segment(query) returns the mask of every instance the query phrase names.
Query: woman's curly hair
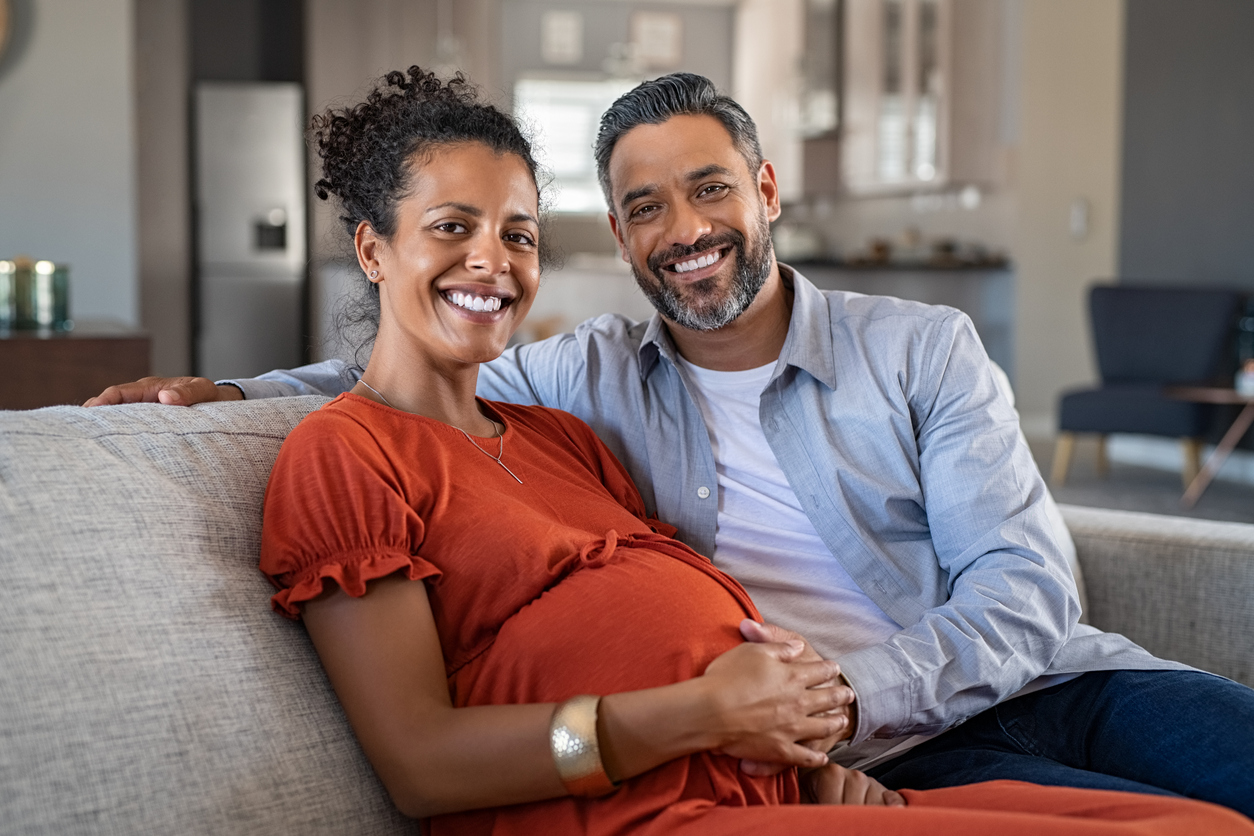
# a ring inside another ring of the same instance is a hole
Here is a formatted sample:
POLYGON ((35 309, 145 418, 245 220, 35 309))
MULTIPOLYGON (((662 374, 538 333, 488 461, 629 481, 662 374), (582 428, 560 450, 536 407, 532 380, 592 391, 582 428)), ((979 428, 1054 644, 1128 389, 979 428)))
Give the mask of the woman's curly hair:
MULTIPOLYGON (((472 142, 481 143, 499 154, 514 154, 525 163, 540 191, 540 169, 529 142, 512 116, 480 100, 478 91, 460 72, 446 82, 415 65, 404 72, 392 70, 379 80, 363 102, 346 108, 333 108, 312 117, 310 135, 322 162, 323 177, 314 184, 314 191, 323 201, 335 196, 341 210, 340 219, 351 240, 362 220, 368 222, 377 234, 388 240, 396 231, 398 203, 406 197, 426 155, 440 146, 472 142)), ((365 339, 358 344, 372 340, 379 321, 377 286, 366 282, 365 293, 339 315, 340 332, 365 329, 365 339)), ((541 267, 549 267, 551 258, 543 233, 539 242, 541 267)))
POLYGON ((476 88, 459 72, 447 82, 415 65, 404 72, 391 71, 379 81, 364 102, 350 107, 329 110, 312 118, 311 133, 322 161, 323 177, 314 184, 315 193, 324 201, 334 194, 342 210, 341 219, 351 237, 362 220, 367 221, 378 234, 388 239, 396 230, 396 204, 406 196, 410 180, 426 152, 440 145, 480 142, 499 154, 511 153, 523 159, 537 184, 539 168, 528 141, 513 118, 492 105, 481 102, 476 88))

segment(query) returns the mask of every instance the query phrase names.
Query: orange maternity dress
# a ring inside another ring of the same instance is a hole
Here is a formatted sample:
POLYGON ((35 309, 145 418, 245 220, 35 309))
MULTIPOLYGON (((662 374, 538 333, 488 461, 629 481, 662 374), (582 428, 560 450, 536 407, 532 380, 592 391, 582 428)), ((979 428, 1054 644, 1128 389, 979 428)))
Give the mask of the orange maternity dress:
MULTIPOLYGON (((559 701, 581 693, 603 694, 659 686, 700 675, 712 659, 741 642, 739 621, 759 615, 740 585, 670 535, 675 530, 646 516, 643 502, 625 470, 585 424, 560 410, 484 402, 505 425, 503 461, 522 484, 454 428, 347 393, 307 418, 284 443, 267 490, 261 568, 279 588, 272 605, 291 618, 330 581, 356 597, 365 594, 367 581, 398 572, 426 583, 445 659, 450 692, 455 706, 559 701)), ((906 791, 906 809, 801 805, 796 770, 770 778, 748 777, 729 757, 699 752, 627 781, 610 796, 594 800, 567 798, 436 817, 425 825, 431 834, 930 834, 1051 834, 1254 833, 1254 825, 1236 813, 1198 802, 1000 782, 924 792, 906 791)), ((497 440, 476 438, 481 449, 496 454, 497 440)))

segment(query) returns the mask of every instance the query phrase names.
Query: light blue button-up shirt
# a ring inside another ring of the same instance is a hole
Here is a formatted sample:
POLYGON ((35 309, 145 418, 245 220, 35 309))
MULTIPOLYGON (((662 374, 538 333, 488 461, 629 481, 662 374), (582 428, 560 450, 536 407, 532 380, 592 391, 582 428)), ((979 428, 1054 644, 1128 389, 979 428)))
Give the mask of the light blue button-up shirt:
MULTIPOLYGON (((858 697, 858 722, 844 764, 886 748, 884 739, 938 733, 1012 695, 1040 676, 1096 670, 1182 668, 1152 656, 1123 637, 1078 624, 1080 608, 1075 582, 1052 528, 1053 504, 1020 432, 1016 413, 1001 392, 970 319, 954 308, 818 289, 786 265, 780 269, 794 293, 788 336, 759 406, 762 429, 801 506, 832 554, 861 588, 902 629, 885 642, 838 658, 858 697)), ((708 432, 676 361, 676 347, 659 316, 638 324, 615 314, 586 321, 572 333, 512 348, 480 371, 479 395, 491 399, 566 409, 590 424, 629 470, 650 511, 679 528, 678 537, 702 554, 713 555, 717 522, 717 477, 708 432)), ((342 362, 330 362, 237 382, 249 398, 301 394, 338 394, 358 379, 342 362)))

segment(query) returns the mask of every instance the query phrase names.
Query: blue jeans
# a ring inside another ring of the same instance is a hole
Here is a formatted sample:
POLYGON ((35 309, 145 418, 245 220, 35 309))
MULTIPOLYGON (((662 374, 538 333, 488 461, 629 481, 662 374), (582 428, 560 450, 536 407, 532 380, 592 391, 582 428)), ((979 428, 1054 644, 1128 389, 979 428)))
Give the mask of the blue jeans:
POLYGON ((1041 784, 1183 796, 1224 805, 1254 819, 1254 690, 1210 674, 1190 671, 1115 671, 1087 673, 1060 685, 1002 703, 910 751, 866 772, 890 788, 928 789, 999 779, 1013 779, 1041 784))

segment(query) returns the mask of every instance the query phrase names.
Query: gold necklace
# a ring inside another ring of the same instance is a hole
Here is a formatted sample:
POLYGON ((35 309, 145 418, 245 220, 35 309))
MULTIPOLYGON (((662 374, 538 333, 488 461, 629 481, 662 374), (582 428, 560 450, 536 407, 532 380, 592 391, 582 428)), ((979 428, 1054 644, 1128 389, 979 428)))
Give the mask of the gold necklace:
MULTIPOLYGON (((502 461, 504 440, 503 438, 504 424, 499 425, 494 419, 490 418, 496 433, 494 437, 499 440, 499 446, 498 453, 494 456, 486 450, 481 447, 463 430, 459 427, 450 425, 464 436, 475 448, 494 461, 521 485, 522 480, 507 467, 502 461)), ((358 381, 375 394, 387 405, 391 408, 396 409, 385 396, 363 379, 358 381)))

